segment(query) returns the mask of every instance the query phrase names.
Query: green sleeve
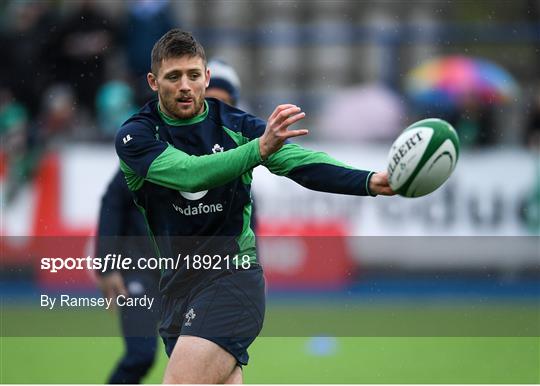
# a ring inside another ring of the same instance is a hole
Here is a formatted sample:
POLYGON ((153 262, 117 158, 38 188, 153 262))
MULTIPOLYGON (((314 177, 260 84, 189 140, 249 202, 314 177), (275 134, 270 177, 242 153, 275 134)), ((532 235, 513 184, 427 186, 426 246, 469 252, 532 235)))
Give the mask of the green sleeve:
POLYGON ((259 149, 259 140, 257 139, 234 149, 210 155, 196 156, 191 156, 169 145, 150 165, 145 180, 162 186, 187 192, 195 192, 214 188, 225 184, 239 177, 262 162, 259 149))
POLYGON ((355 169, 335 159, 323 152, 319 152, 306 149, 296 144, 285 144, 280 150, 269 157, 263 164, 274 174, 281 176, 286 176, 295 168, 312 164, 325 164, 332 165, 349 169, 355 169))

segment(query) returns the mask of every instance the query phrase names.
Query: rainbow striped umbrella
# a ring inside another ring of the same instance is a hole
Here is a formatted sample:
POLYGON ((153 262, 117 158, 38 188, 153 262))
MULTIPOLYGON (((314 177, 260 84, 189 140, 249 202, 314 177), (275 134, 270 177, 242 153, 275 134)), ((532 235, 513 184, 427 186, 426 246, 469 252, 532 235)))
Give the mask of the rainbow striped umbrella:
POLYGON ((406 77, 405 89, 408 94, 417 104, 422 105, 445 107, 452 107, 464 105, 472 100, 485 104, 501 104, 506 103, 513 99, 518 93, 518 87, 516 82, 508 72, 496 64, 487 60, 462 56, 448 56, 428 61, 413 69, 406 77))

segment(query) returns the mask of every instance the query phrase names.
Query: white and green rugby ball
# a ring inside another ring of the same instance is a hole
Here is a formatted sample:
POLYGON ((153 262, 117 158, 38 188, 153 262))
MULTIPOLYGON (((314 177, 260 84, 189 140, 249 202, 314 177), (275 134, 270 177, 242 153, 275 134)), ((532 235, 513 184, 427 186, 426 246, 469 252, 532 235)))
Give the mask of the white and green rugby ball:
POLYGON ((418 197, 426 195, 437 189, 449 178, 456 166, 459 155, 459 138, 453 127, 447 122, 440 119, 431 118, 419 121, 406 128, 393 144, 388 155, 388 174, 390 187, 399 195, 407 197, 418 197))

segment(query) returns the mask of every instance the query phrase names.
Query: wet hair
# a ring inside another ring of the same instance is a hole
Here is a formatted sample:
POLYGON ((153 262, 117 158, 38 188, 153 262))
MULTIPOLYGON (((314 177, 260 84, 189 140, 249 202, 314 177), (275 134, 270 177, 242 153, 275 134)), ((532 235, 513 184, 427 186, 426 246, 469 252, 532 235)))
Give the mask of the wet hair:
POLYGON ((194 57, 200 57, 203 61, 206 68, 207 62, 206 55, 203 47, 193 36, 190 32, 183 31, 179 29, 171 29, 160 38, 155 44, 151 53, 151 70, 154 75, 157 75, 163 60, 166 59, 185 56, 194 57))

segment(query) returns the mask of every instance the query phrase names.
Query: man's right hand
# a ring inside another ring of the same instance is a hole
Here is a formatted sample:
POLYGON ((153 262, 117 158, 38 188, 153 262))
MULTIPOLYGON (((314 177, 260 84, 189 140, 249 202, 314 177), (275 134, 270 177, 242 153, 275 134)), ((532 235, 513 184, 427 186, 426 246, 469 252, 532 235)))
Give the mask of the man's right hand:
POLYGON ((387 170, 382 172, 378 172, 373 174, 370 179, 369 184, 369 191, 375 195, 379 195, 392 196, 396 194, 390 186, 388 179, 388 174, 387 170))
POLYGON ((302 136, 308 134, 308 129, 292 130, 288 131, 288 127, 292 125, 305 117, 305 113, 298 107, 292 104, 284 104, 276 107, 276 108, 270 116, 264 133, 259 140, 259 145, 261 157, 265 160, 272 154, 279 150, 287 139, 298 136, 302 136))

